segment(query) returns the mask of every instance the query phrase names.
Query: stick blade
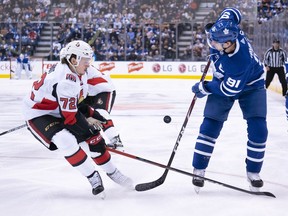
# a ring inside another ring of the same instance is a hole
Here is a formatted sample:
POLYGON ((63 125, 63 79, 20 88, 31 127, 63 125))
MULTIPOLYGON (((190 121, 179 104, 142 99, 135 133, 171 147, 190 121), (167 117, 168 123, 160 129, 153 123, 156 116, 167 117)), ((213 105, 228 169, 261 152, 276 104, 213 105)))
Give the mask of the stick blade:
POLYGON ((259 191, 261 192, 253 192, 253 194, 258 195, 267 196, 275 198, 277 197, 272 193, 270 192, 263 192, 259 191))
POLYGON ((163 184, 165 180, 165 177, 161 176, 160 178, 154 181, 145 183, 138 184, 135 186, 135 190, 139 192, 150 190, 163 184))

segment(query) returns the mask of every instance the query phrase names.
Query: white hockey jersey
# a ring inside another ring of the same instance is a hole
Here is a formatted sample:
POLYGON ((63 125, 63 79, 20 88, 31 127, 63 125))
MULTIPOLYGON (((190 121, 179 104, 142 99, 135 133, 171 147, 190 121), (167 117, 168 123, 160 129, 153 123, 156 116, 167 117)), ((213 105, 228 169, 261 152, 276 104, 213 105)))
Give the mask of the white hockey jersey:
POLYGON ((88 84, 88 96, 94 96, 100 93, 105 92, 113 92, 115 89, 115 87, 109 75, 102 73, 95 68, 94 66, 90 66, 87 70, 88 76, 87 74, 88 84))
POLYGON ((29 120, 40 116, 47 115, 51 115, 57 117, 64 117, 64 124, 74 124, 76 121, 75 116, 77 112, 77 104, 83 100, 87 95, 88 88, 87 81, 87 74, 80 76, 70 70, 66 64, 57 63, 57 64, 53 70, 43 74, 40 80, 34 82, 30 94, 24 98, 23 112, 25 120, 29 120))

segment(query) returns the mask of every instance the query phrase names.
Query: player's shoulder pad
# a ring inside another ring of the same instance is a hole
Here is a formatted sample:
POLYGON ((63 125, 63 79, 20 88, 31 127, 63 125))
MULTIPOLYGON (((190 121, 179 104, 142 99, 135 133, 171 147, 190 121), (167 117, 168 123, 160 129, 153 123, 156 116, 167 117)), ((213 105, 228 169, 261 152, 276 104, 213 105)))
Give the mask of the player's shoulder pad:
POLYGON ((57 90, 58 95, 61 95, 67 97, 76 97, 79 93, 81 89, 79 84, 78 82, 78 86, 76 82, 74 82, 66 79, 59 82, 58 81, 57 90))
POLYGON ((87 75, 88 79, 95 77, 96 77, 102 76, 102 74, 97 68, 92 65, 88 67, 87 70, 87 75))
POLYGON ((77 79, 77 74, 71 72, 69 68, 66 64, 63 64, 59 63, 61 64, 56 64, 54 72, 55 76, 55 79, 58 84, 57 85, 57 92, 58 92, 67 96, 71 95, 76 95, 78 94, 80 90, 80 85, 78 77, 77 79))
POLYGON ((56 64, 55 69, 54 69, 58 77, 59 81, 62 80, 66 80, 70 81, 74 83, 76 83, 78 79, 77 80, 77 75, 76 73, 72 73, 69 68, 66 64, 56 64))
POLYGON ((232 20, 236 25, 240 24, 242 17, 241 12, 236 8, 230 7, 228 7, 224 9, 221 13, 217 21, 221 20, 226 19, 232 20))

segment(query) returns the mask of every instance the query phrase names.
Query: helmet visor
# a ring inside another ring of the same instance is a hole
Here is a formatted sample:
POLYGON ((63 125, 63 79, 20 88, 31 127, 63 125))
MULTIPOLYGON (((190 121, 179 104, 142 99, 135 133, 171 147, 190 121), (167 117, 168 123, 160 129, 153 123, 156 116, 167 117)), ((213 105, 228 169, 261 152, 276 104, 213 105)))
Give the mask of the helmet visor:
POLYGON ((210 32, 208 32, 207 34, 206 32, 207 38, 207 44, 208 44, 210 48, 220 51, 224 50, 223 49, 223 47, 224 43, 221 43, 217 41, 213 40, 210 32))
POLYGON ((80 60, 81 63, 85 65, 91 65, 92 63, 92 58, 84 57, 83 56, 80 60))

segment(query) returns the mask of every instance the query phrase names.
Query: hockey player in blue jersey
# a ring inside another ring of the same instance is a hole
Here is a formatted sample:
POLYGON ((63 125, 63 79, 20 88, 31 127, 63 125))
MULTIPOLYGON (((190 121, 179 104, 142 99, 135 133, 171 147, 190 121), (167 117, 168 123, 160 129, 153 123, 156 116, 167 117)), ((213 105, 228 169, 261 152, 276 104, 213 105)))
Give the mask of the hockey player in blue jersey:
POLYGON ((16 60, 17 65, 16 66, 16 72, 15 70, 16 74, 15 79, 21 79, 22 70, 25 70, 26 75, 27 79, 32 79, 31 68, 30 62, 28 57, 23 55, 24 54, 20 54, 18 58, 16 60))
MULTIPOLYGON (((206 25, 207 40, 210 47, 210 58, 216 68, 211 82, 205 81, 196 83, 191 89, 199 99, 208 95, 204 111, 204 119, 201 125, 194 152, 193 159, 194 174, 203 177, 213 151, 217 139, 232 107, 235 101, 238 100, 243 116, 247 123, 247 129, 248 137, 247 144, 246 169, 247 177, 251 190, 258 190, 263 186, 263 182, 259 175, 263 164, 266 142, 268 134, 266 119, 267 107, 265 83, 264 82, 264 71, 263 66, 243 32, 238 26, 241 20, 241 13, 236 8, 225 8, 216 22, 206 25)), ((204 186, 204 179, 195 176, 192 181, 195 186, 196 192, 199 192, 200 188, 204 186)))

